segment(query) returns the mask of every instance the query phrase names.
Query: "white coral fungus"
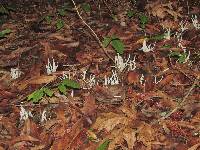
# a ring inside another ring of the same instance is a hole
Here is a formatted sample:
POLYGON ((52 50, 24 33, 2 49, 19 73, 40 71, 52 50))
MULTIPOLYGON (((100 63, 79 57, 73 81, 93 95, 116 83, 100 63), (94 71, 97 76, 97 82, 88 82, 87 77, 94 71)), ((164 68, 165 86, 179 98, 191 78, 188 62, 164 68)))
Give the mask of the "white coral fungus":
POLYGON ((49 75, 53 73, 54 71, 55 73, 58 67, 58 64, 57 66, 53 58, 52 59, 52 65, 49 59, 48 57, 48 64, 46 66, 48 76, 49 75))

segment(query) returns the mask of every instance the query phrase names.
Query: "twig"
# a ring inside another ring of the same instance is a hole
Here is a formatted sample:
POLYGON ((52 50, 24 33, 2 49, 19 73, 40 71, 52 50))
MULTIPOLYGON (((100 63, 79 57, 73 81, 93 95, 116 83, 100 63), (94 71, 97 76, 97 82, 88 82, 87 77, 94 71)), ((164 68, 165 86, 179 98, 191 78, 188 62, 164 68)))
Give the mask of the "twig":
POLYGON ((90 30, 97 41, 99 45, 100 45, 106 56, 114 62, 114 60, 107 52, 99 38, 92 28, 87 24, 80 14, 75 2, 73 1, 75 0, 71 0, 74 6, 78 16, 82 21, 89 29, 90 30))
POLYGON ((192 91, 195 87, 198 82, 199 82, 200 76, 198 76, 195 80, 194 82, 187 93, 183 98, 181 102, 172 110, 164 116, 157 120, 151 123, 152 124, 154 124, 161 121, 162 120, 164 120, 169 117, 175 112, 183 106, 186 101, 188 97, 191 93, 192 91))

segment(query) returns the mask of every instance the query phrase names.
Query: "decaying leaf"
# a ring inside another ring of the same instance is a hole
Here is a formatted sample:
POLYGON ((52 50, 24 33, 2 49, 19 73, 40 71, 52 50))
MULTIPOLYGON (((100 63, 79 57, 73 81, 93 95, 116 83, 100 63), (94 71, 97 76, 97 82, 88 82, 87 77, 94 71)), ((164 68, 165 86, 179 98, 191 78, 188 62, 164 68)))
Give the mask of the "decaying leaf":
POLYGON ((151 149, 151 143, 154 139, 154 130, 152 126, 144 122, 143 122, 138 129, 138 134, 137 138, 139 142, 140 141, 148 148, 146 149, 151 149))
POLYGON ((163 4, 162 4, 160 0, 157 0, 155 3, 155 1, 151 3, 146 5, 146 8, 148 12, 154 16, 162 19, 166 17, 168 15, 170 15, 175 18, 173 19, 176 20, 179 18, 177 17, 181 17, 183 16, 179 13, 181 10, 181 9, 174 11, 172 6, 172 2, 167 3, 163 4))
POLYGON ((102 115, 98 118, 97 119, 95 123, 92 128, 97 129, 100 131, 104 129, 105 129, 109 132, 114 129, 117 125, 121 124, 123 125, 127 125, 128 123, 128 118, 126 116, 118 114, 111 112, 107 113, 100 114, 102 115))
POLYGON ((31 77, 33 78, 20 82, 19 85, 17 87, 20 91, 24 89, 29 85, 35 85, 46 84, 51 82, 55 80, 57 77, 53 75, 52 76, 42 75, 41 76, 31 77))
POLYGON ((101 114, 101 116, 97 118, 97 119, 93 126, 92 127, 93 129, 97 129, 100 131, 104 129, 111 133, 111 134, 106 138, 111 139, 108 149, 108 150, 112 150, 115 149, 116 146, 121 144, 125 141, 126 141, 129 149, 132 149, 135 143, 136 139, 136 130, 135 130, 130 127, 131 123, 136 117, 136 113, 135 109, 131 107, 130 108, 128 104, 124 106, 121 106, 119 109, 125 114, 117 114, 112 112, 106 113, 101 114), (118 125, 118 129, 117 127, 118 125))

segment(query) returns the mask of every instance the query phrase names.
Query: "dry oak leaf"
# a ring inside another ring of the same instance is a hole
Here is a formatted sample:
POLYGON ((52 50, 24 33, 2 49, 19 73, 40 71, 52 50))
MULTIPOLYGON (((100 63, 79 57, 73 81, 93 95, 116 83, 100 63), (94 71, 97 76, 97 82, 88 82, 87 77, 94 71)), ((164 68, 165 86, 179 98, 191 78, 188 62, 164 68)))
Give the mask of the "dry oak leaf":
POLYGON ((24 81, 20 82, 18 86, 17 87, 20 91, 25 89, 28 85, 36 85, 45 84, 49 83, 53 81, 57 78, 55 75, 50 76, 44 75, 40 75, 42 76, 36 76, 24 81))
POLYGON ((137 139, 136 138, 136 131, 129 127, 126 127, 126 126, 118 130, 117 129, 112 131, 111 135, 108 135, 110 136, 105 138, 110 139, 111 139, 111 141, 109 145, 108 150, 112 150, 116 148, 116 146, 124 143, 125 140, 127 143, 128 149, 133 149, 133 145, 134 146, 137 139))
POLYGON ((176 20, 179 18, 177 17, 182 17, 182 15, 178 12, 180 12, 182 8, 180 8, 176 11, 174 11, 172 6, 172 2, 171 2, 164 4, 160 3, 160 1, 159 0, 157 1, 149 4, 148 3, 146 7, 147 11, 155 17, 161 18, 162 19, 168 15, 169 14, 176 20))
POLYGON ((93 129, 97 129, 100 131, 104 129, 105 129, 109 132, 112 132, 104 139, 111 139, 111 141, 109 145, 108 150, 112 150, 116 148, 116 146, 124 143, 124 141, 126 141, 129 149, 132 149, 135 143, 136 139, 136 131, 132 129, 132 128, 128 126, 131 125, 131 121, 135 119, 136 117, 136 111, 132 108, 127 105, 126 105, 119 108, 124 114, 117 114, 112 112, 106 113, 102 113, 100 117, 98 117, 96 121, 92 127, 93 129), (114 128, 119 125, 122 125, 118 127, 120 128, 114 128))
POLYGON ((152 126, 151 125, 144 122, 138 127, 138 131, 137 131, 138 133, 137 140, 142 142, 147 148, 148 149, 146 150, 151 149, 151 145, 153 144, 151 144, 154 140, 155 131, 154 130, 152 126))
POLYGON ((100 131, 104 129, 109 132, 114 129, 117 125, 121 124, 126 125, 128 125, 129 120, 130 119, 125 116, 125 115, 113 113, 114 112, 111 112, 107 113, 102 113, 100 117, 98 117, 96 121, 92 127, 94 129, 98 129, 100 131))
POLYGON ((200 149, 200 143, 198 143, 194 145, 187 150, 198 150, 199 147, 200 149))

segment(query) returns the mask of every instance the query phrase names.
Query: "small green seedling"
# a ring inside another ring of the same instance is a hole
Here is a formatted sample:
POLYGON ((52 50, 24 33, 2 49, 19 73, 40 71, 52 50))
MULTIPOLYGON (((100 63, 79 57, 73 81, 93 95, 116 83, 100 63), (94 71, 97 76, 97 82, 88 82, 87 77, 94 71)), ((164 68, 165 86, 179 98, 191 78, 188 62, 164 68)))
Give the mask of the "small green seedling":
POLYGON ((44 16, 46 17, 44 18, 47 24, 51 24, 52 20, 52 16, 46 15, 48 16, 44 16))
POLYGON ((50 97, 54 96, 53 95, 53 91, 52 91, 48 88, 44 87, 44 88, 39 89, 35 91, 29 95, 28 95, 27 99, 28 101, 32 101, 33 103, 37 103, 46 95, 50 97))
POLYGON ((146 25, 148 22, 148 17, 142 14, 140 15, 139 16, 140 24, 143 29, 144 29, 146 25))
POLYGON ((128 10, 127 13, 128 18, 132 18, 135 14, 135 12, 131 10, 128 10))
POLYGON ((166 44, 161 47, 163 48, 171 48, 173 46, 166 44))
POLYGON ((56 23, 56 29, 59 30, 63 28, 64 26, 64 21, 62 19, 58 19, 56 23))
POLYGON ((81 6, 82 8, 86 13, 91 12, 91 8, 90 4, 86 3, 83 3, 81 6))
POLYGON ((122 41, 117 37, 114 35, 110 37, 104 37, 103 41, 103 45, 105 48, 108 47, 108 46, 111 42, 112 47, 116 50, 115 51, 121 55, 123 54, 124 50, 124 45, 122 41))
POLYGON ((77 82, 73 80, 67 79, 66 79, 62 80, 62 81, 58 86, 58 90, 65 95, 67 94, 67 89, 80 89, 80 84, 77 82))
POLYGON ((109 145, 110 141, 111 140, 107 139, 100 145, 99 146, 96 150, 107 150, 107 149, 109 145))
POLYGON ((177 58, 179 63, 185 63, 185 62, 187 58, 187 54, 185 53, 176 52, 172 52, 168 55, 171 57, 177 58))
POLYGON ((0 38, 5 38, 7 34, 9 34, 13 31, 10 29, 6 29, 0 32, 0 38))

